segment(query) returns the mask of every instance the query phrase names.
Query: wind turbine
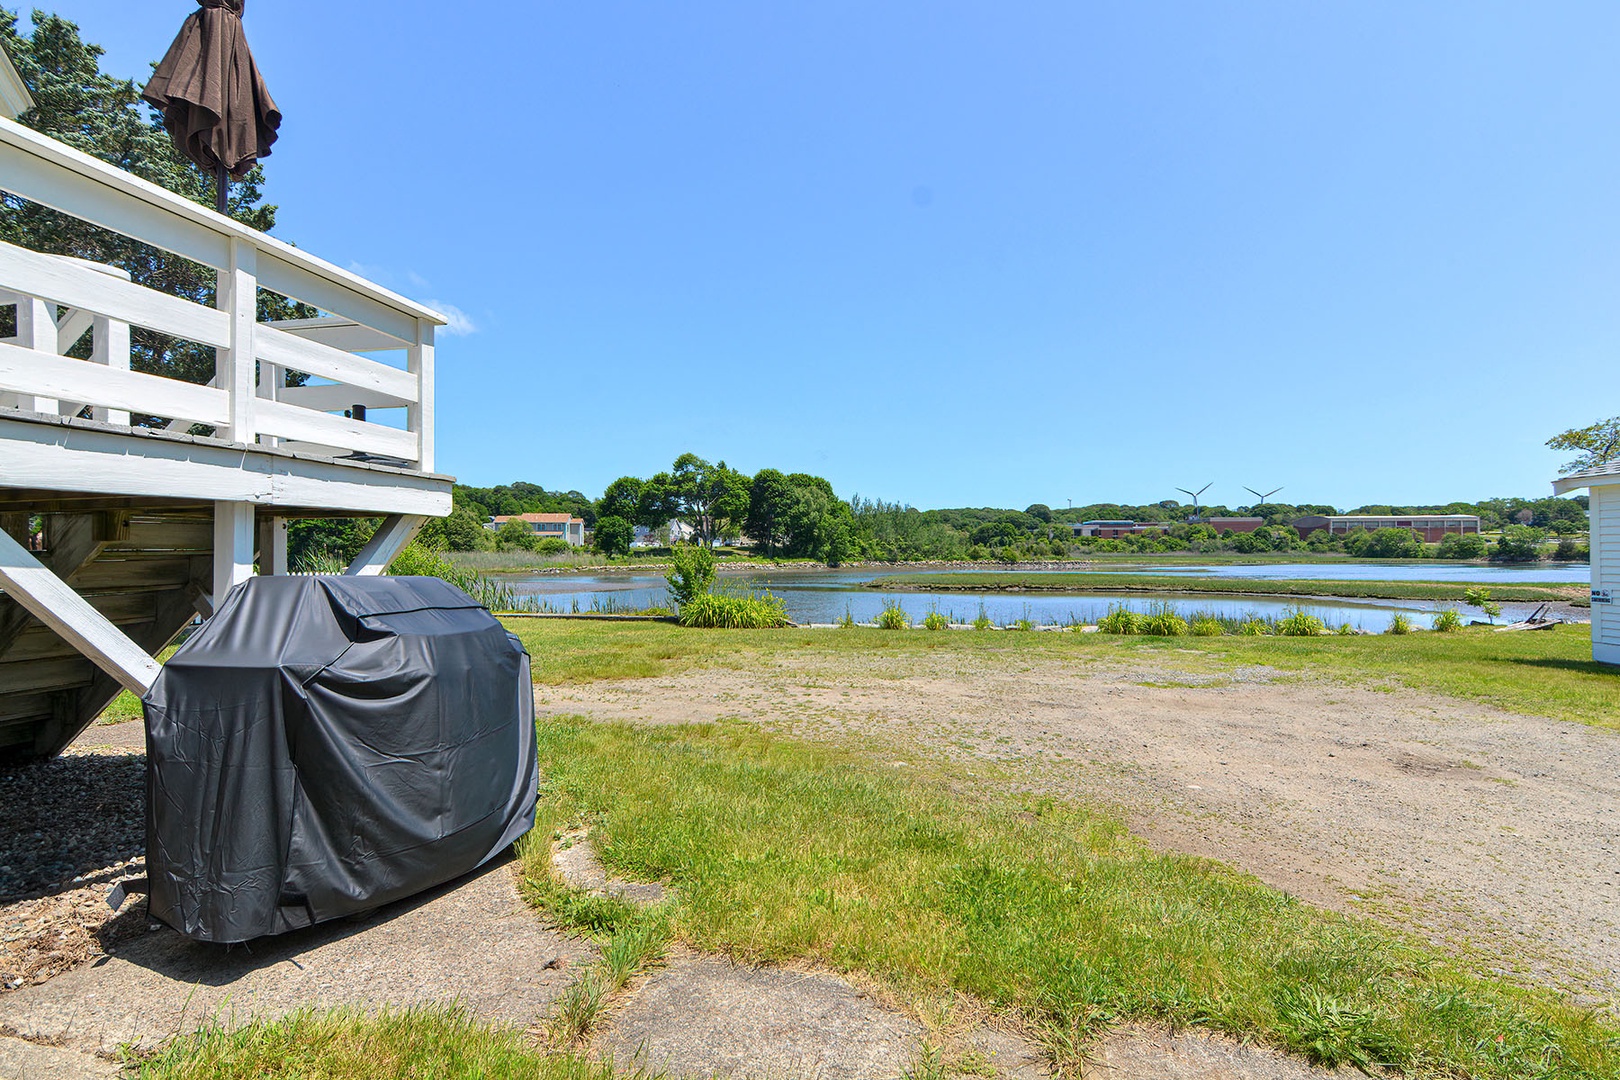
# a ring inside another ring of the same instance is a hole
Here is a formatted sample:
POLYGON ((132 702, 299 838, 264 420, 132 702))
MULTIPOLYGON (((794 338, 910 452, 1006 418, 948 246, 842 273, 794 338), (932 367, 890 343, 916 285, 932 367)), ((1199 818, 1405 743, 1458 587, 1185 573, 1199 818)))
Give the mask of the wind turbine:
POLYGON ((1259 498, 1258 506, 1263 506, 1268 498, 1284 488, 1281 487, 1266 493, 1261 493, 1251 488, 1245 486, 1244 489, 1259 498))
POLYGON ((1212 485, 1212 481, 1196 491, 1179 488, 1174 489, 1193 497, 1194 514, 1191 520, 1195 522, 1199 520, 1199 504, 1198 499, 1207 488, 1212 485))

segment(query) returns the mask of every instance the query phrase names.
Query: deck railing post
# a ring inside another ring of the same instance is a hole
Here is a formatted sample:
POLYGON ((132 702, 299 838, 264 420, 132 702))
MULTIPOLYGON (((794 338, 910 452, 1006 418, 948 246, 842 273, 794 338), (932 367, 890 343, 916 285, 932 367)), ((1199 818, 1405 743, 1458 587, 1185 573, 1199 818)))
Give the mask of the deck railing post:
MULTIPOLYGON (((113 369, 127 371, 130 367, 130 328, 127 323, 96 315, 92 323, 92 361, 113 369)), ((94 419, 113 424, 129 425, 131 421, 130 411, 97 406, 92 409, 94 419)))
POLYGON ((217 272, 217 307, 230 316, 230 346, 217 351, 216 370, 219 387, 227 392, 229 415, 228 431, 220 432, 221 436, 238 443, 252 444, 256 441, 255 402, 257 391, 255 375, 256 368, 253 335, 256 322, 256 248, 241 238, 231 238, 229 265, 217 272))
MULTIPOLYGON (((19 346, 55 356, 58 352, 58 330, 51 305, 40 299, 28 296, 19 296, 16 308, 17 342, 19 346)), ((59 402, 55 399, 21 394, 18 407, 38 412, 57 413, 59 402)))
POLYGON ((418 443, 417 465, 421 472, 434 472, 434 373, 434 324, 420 318, 415 320, 415 339, 408 351, 407 370, 417 378, 417 401, 407 409, 407 429, 416 434, 418 443))

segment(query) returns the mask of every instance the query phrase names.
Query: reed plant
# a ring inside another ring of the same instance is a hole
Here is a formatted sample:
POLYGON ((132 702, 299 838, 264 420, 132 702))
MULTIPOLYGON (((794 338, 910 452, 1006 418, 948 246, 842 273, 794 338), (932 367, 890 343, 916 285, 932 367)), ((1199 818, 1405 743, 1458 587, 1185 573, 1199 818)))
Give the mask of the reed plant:
POLYGON ((1122 605, 1111 605, 1107 614, 1097 621, 1098 632, 1119 635, 1133 635, 1141 632, 1141 616, 1136 612, 1122 605))
POLYGON ((912 623, 909 615, 896 601, 886 600, 881 611, 874 617, 873 622, 879 629, 892 630, 901 630, 908 629, 912 623))
POLYGON ((1152 606, 1148 612, 1142 616, 1139 622, 1139 633, 1152 636, 1173 637, 1184 636, 1188 633, 1189 625, 1168 603, 1160 603, 1152 606))
POLYGON ((1276 632, 1280 636, 1303 637, 1318 636, 1326 629, 1323 620, 1301 609, 1296 608, 1288 612, 1286 616, 1277 623, 1276 632))
POLYGON ((1435 632, 1447 633, 1457 632, 1463 630, 1463 623, 1459 613, 1456 609, 1448 608, 1440 611, 1433 617, 1432 628, 1435 632))

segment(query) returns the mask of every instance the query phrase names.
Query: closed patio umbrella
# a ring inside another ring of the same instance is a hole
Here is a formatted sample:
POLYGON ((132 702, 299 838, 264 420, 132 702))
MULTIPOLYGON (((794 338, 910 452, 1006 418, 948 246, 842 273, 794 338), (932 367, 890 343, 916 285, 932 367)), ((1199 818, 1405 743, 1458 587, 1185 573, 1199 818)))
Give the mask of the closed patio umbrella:
POLYGON ((220 213, 226 213, 229 177, 242 178, 260 158, 268 156, 282 117, 270 96, 252 57, 241 21, 245 0, 199 0, 200 9, 189 16, 141 95, 158 109, 179 152, 216 176, 216 206, 220 213))

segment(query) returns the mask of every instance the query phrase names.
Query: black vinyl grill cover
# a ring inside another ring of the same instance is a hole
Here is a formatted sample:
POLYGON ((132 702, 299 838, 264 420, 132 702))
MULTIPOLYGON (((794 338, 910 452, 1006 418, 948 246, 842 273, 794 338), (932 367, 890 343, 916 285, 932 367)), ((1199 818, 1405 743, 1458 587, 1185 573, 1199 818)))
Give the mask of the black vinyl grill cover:
POLYGON ((219 611, 175 653, 143 700, 148 744, 148 867, 150 915, 198 941, 238 942, 368 910, 455 878, 501 853, 533 825, 538 775, 529 657, 517 639, 463 591, 434 577, 256 577, 232 590, 219 611))

